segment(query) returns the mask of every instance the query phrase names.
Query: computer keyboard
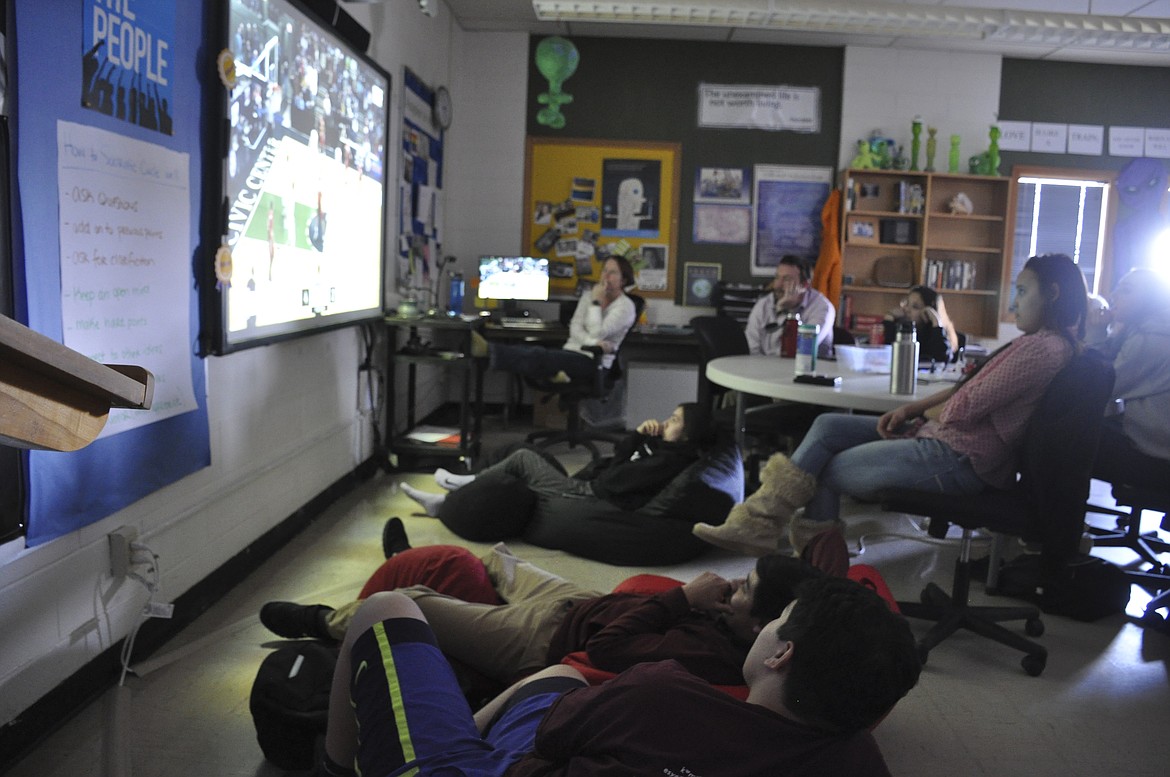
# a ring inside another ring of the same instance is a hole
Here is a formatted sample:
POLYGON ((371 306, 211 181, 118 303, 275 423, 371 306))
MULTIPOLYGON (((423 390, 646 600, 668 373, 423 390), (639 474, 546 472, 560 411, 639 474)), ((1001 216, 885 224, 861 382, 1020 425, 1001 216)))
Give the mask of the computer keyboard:
POLYGON ((537 328, 542 328, 545 324, 543 319, 536 317, 502 317, 499 319, 501 326, 507 327, 524 328, 526 327, 537 328))

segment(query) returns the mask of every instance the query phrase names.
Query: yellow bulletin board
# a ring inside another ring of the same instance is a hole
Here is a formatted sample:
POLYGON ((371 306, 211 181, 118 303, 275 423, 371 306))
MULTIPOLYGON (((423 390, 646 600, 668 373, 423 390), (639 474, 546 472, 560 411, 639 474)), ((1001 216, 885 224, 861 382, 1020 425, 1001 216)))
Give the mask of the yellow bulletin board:
POLYGON ((569 296, 596 281, 604 258, 616 254, 628 257, 635 269, 638 295, 673 299, 676 269, 681 144, 672 143, 605 141, 528 137, 525 162, 523 251, 529 255, 549 258, 552 294, 569 296))

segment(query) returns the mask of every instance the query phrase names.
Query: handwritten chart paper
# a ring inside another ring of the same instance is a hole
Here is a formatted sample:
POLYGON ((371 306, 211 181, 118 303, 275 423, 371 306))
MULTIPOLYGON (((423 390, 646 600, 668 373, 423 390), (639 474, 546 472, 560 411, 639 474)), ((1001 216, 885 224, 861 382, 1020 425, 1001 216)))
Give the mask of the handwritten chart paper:
POLYGON ((195 409, 190 362, 189 289, 189 155, 84 125, 58 121, 59 217, 63 337, 65 345, 101 363, 142 365, 156 378, 152 410, 112 410, 102 438, 195 409))

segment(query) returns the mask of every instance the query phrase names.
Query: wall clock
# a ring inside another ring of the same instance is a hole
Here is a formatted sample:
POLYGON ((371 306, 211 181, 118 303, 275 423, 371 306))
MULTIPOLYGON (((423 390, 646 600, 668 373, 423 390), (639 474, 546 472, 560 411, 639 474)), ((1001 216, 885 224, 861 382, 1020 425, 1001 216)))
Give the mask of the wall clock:
POLYGON ((433 114, 434 120, 440 128, 445 130, 451 125, 452 117, 452 105, 450 93, 445 87, 440 86, 434 91, 433 114))

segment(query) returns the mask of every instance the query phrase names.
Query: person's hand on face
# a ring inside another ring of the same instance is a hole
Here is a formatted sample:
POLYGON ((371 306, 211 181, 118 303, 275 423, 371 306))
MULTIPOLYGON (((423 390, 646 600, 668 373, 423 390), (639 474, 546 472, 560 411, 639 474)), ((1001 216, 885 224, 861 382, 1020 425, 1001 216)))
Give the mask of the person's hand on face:
POLYGON ((711 572, 704 572, 681 588, 688 602, 692 608, 713 616, 723 613, 730 613, 732 609, 728 602, 736 588, 735 584, 711 572))
POLYGON ((804 291, 804 285, 801 280, 799 268, 783 264, 777 267, 776 275, 772 283, 773 294, 778 308, 791 309, 798 305, 804 291))
POLYGON ((647 419, 640 424, 635 430, 639 433, 648 436, 660 436, 662 432, 662 427, 661 422, 656 419, 647 419))
POLYGON ((899 303, 902 316, 914 322, 920 326, 940 326, 938 314, 934 308, 928 306, 917 292, 912 292, 899 303))
POLYGON ((601 293, 602 297, 594 297, 600 301, 612 301, 622 294, 622 276, 620 267, 616 261, 608 258, 602 268, 600 282, 594 286, 595 294, 601 293))

